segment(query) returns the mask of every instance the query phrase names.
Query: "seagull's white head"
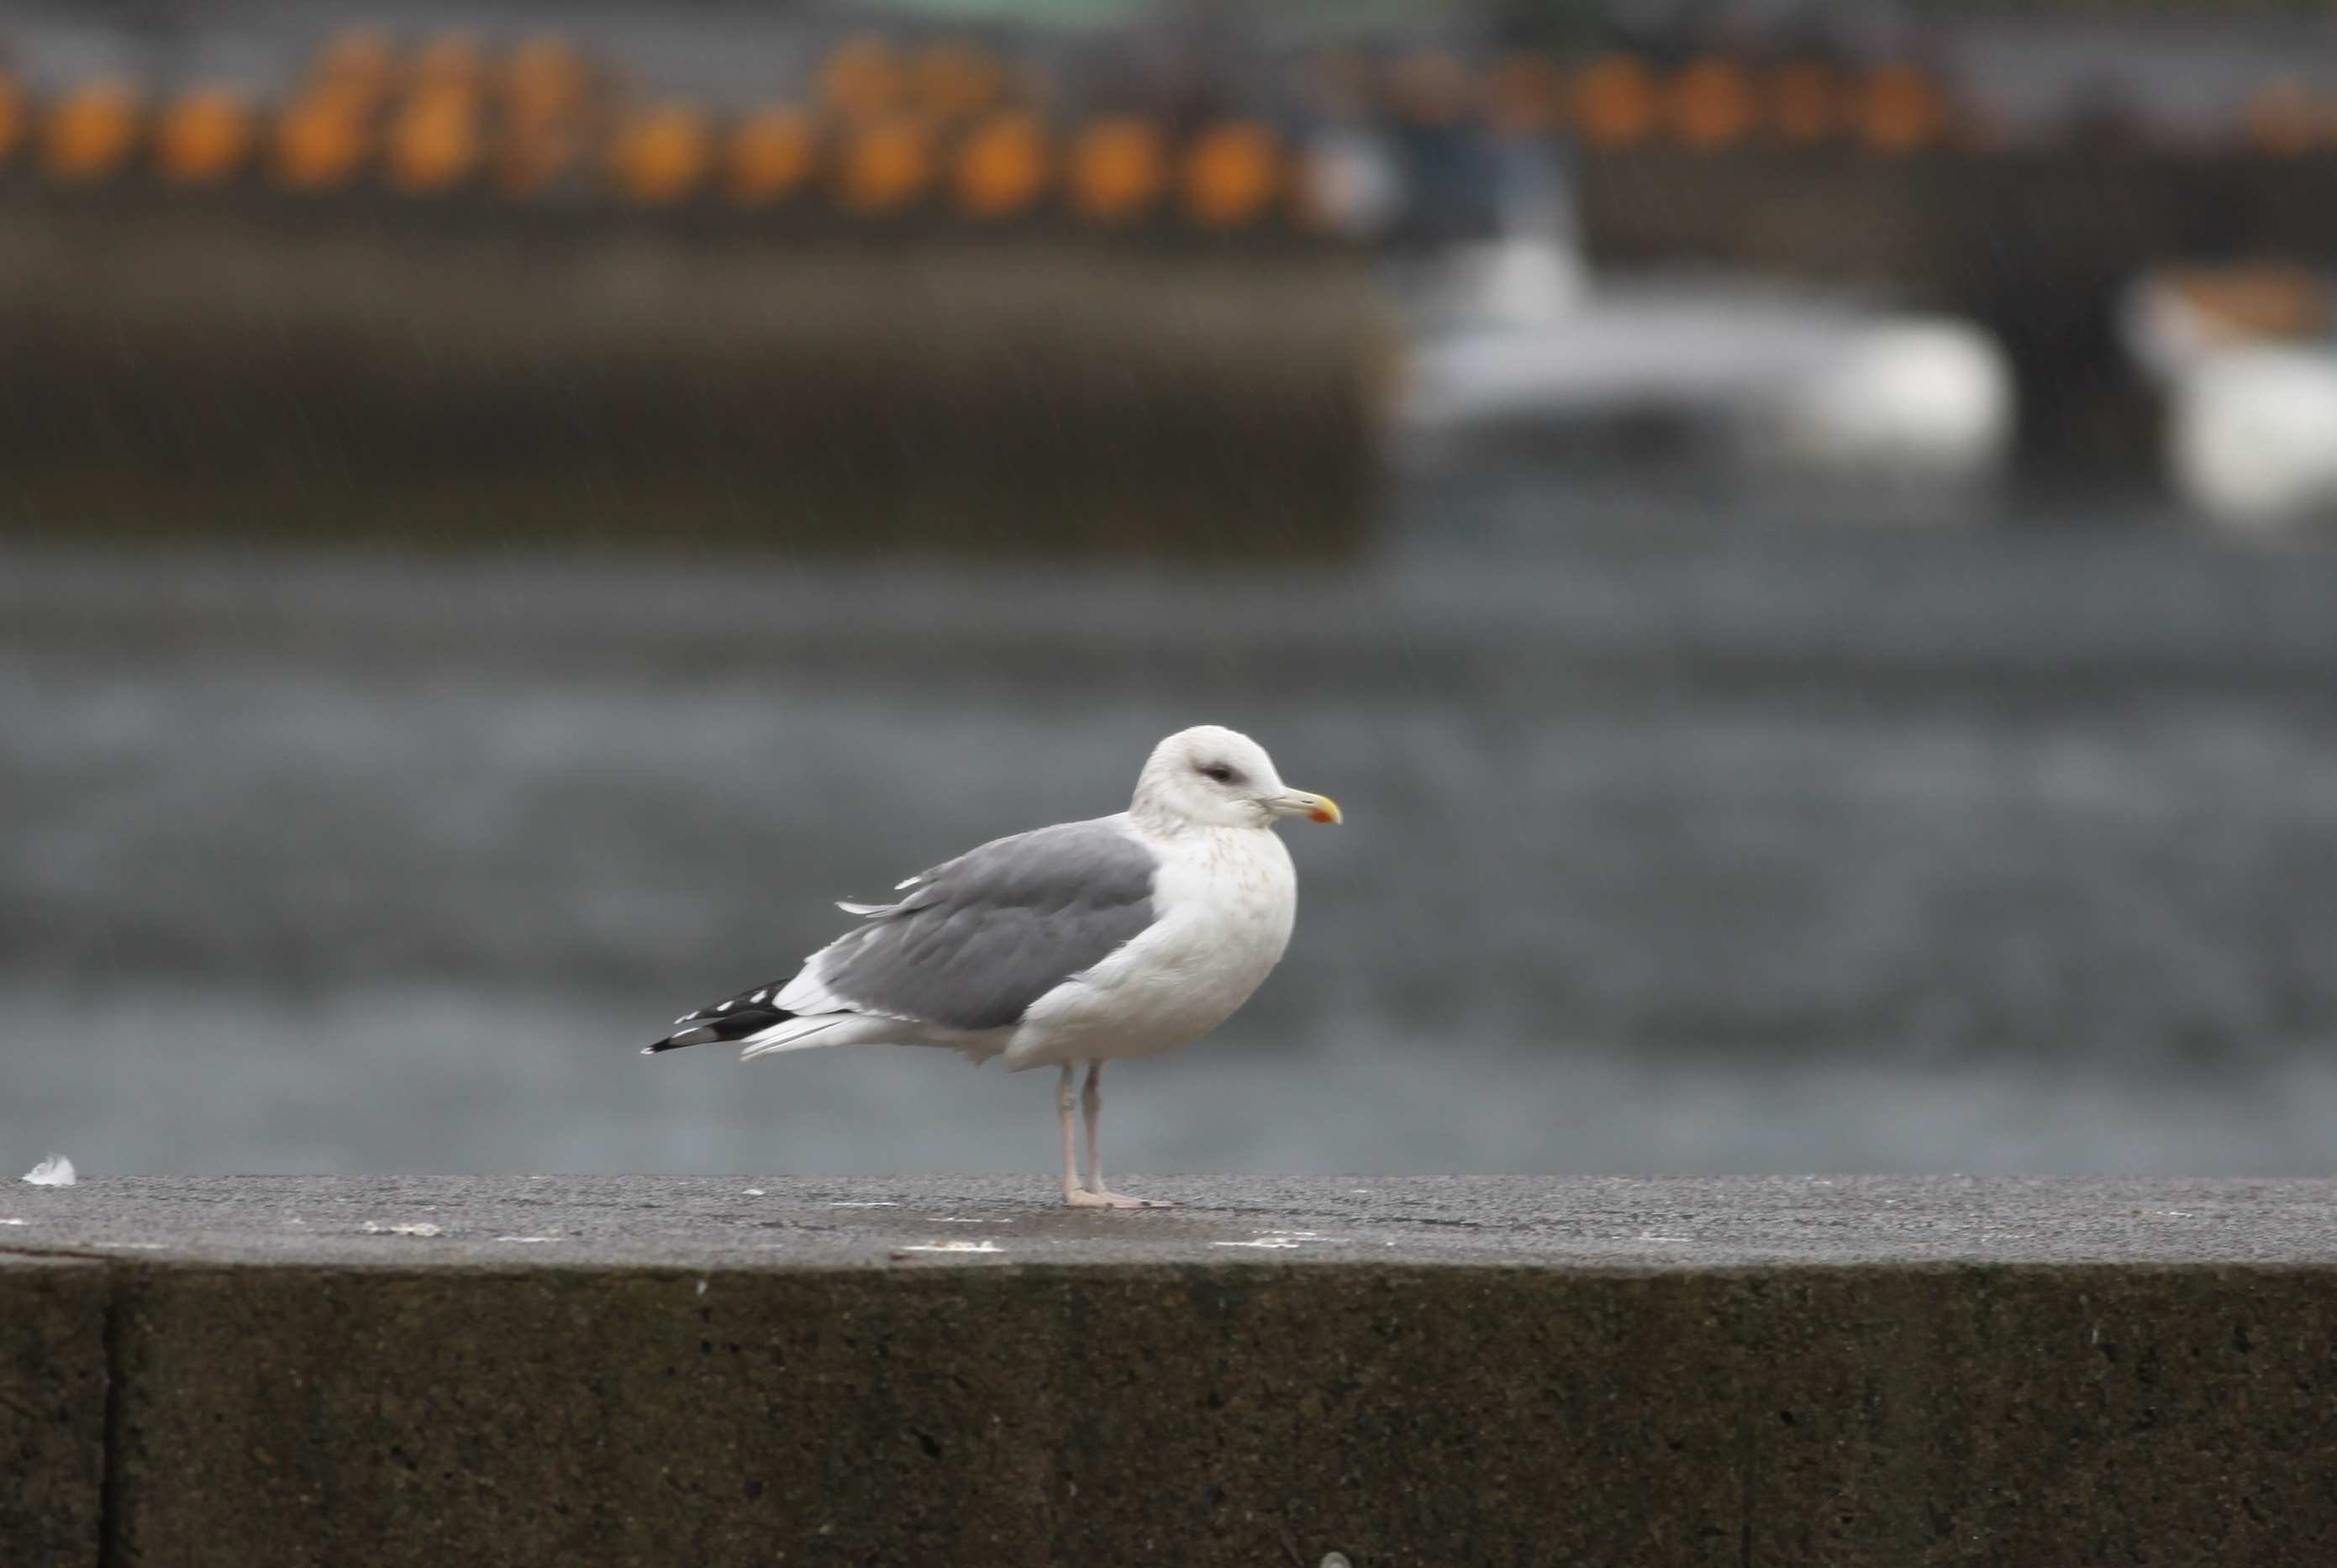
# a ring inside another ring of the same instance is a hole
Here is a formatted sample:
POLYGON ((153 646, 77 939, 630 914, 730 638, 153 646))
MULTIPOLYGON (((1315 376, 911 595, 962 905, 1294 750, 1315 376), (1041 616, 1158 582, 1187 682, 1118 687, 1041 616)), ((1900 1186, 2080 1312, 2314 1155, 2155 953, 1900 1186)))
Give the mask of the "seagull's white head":
POLYGON ((1139 777, 1130 813, 1145 823, 1168 828, 1188 826, 1267 828, 1282 817, 1303 816, 1318 822, 1335 823, 1342 820, 1338 807, 1328 798, 1284 787, 1266 750, 1245 735, 1218 726, 1200 726, 1173 734, 1158 744, 1139 777))

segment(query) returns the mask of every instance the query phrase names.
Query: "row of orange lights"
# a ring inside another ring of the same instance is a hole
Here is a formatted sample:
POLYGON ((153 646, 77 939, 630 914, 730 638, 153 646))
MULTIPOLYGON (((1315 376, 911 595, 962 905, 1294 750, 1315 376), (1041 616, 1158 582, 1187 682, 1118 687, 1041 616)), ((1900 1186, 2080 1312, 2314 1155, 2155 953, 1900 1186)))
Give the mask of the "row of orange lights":
MULTIPOLYGON (((1012 217, 1058 193, 1076 213, 1106 222, 1140 218, 1177 196, 1190 220, 1217 226, 1252 222, 1298 194, 1285 150, 1269 128, 1247 120, 1218 123, 1178 149, 1157 123, 1137 115, 1096 119, 1066 138, 1004 92, 1005 74, 970 51, 934 50, 912 62, 865 40, 836 51, 821 75, 818 109, 774 104, 726 122, 680 102, 609 115, 597 104, 590 64, 558 40, 536 40, 512 52, 496 82, 477 46, 456 38, 425 48, 402 69, 387 44, 364 34, 327 50, 303 89, 271 117, 230 88, 195 89, 151 113, 134 83, 101 80, 59 96, 38 120, 12 84, 0 80, 0 157, 36 141, 40 166, 59 178, 99 181, 147 161, 162 178, 191 185, 223 181, 259 167, 285 189, 343 188, 375 170, 396 190, 433 194, 484 181, 506 195, 529 196, 589 170, 622 195, 649 204, 677 201, 712 188, 744 208, 779 204, 824 183, 845 209, 868 214, 899 210, 938 196, 969 216, 1012 217)), ((1567 126, 1594 146, 1624 147, 1665 134, 1690 148, 1721 149, 1760 137, 1802 146, 1847 134, 1880 152, 1912 151, 1941 141, 1951 125, 1947 98, 1920 72, 1888 66, 1853 81, 1815 62, 1786 64, 1762 80, 1731 59, 1697 60, 1667 78, 1634 58, 1609 58, 1569 75, 1538 55, 1501 61, 1481 80, 1483 112, 1495 128, 1515 133, 1567 126)), ((1433 118, 1429 75, 1399 61, 1389 82, 1394 108, 1433 118)))
MULTIPOLYGON (((1716 151, 1753 143, 1808 147, 1845 141, 1882 154, 1905 152, 1939 145, 1956 129, 1952 100, 1937 80, 1917 67, 1894 63, 1853 74, 1819 59, 1795 60, 1764 68, 1727 56, 1703 56, 1667 73, 1634 56, 1608 56, 1569 73, 1541 55, 1516 54, 1493 64, 1481 81, 1484 116, 1496 129, 1517 134, 1565 128, 1593 147, 1623 148, 1662 139, 1697 151, 1716 151)), ((1400 113, 1406 108, 1406 80, 1401 61, 1390 78, 1391 98, 1400 113)))
MULTIPOLYGON (((1593 147, 1620 148, 1662 141, 1701 152, 1750 145, 1806 147, 1845 142, 1883 154, 1987 142, 1986 132, 1938 80, 1910 64, 1886 64, 1855 74, 1819 59, 1798 59, 1761 66, 1718 54, 1697 58, 1667 73, 1632 56, 1608 56, 1569 72, 1543 56, 1520 54, 1497 61, 1472 83, 1453 56, 1422 50, 1395 60, 1386 73, 1385 97, 1400 118, 1431 122, 1478 106, 1492 127, 1514 134, 1566 129, 1593 147)), ((2238 139, 2258 152, 2284 157, 2337 149, 2337 93, 2323 93, 2295 74, 2279 74, 2261 82, 2238 108, 2238 139)))
MULTIPOLYGON (((375 34, 354 34, 328 45, 300 89, 272 115, 231 88, 194 89, 153 110, 133 83, 100 80, 59 96, 38 113, 11 82, 0 77, 0 159, 31 145, 42 168, 61 179, 98 181, 142 165, 181 184, 215 183, 258 172, 287 190, 337 190, 375 172, 395 189, 422 195, 484 183, 513 197, 592 179, 636 201, 667 204, 712 191, 742 208, 776 205, 823 188, 845 210, 874 215, 940 200, 968 217, 1012 217, 1053 198, 1091 220, 1131 221, 1175 203, 1192 222, 1231 227, 1282 211, 1305 218, 1287 150, 1264 124, 1223 121, 1180 144, 1142 115, 1104 116, 1064 135, 1029 105, 1033 95, 1012 66, 965 44, 945 41, 910 54, 875 36, 848 40, 826 58, 809 106, 771 105, 726 121, 683 102, 611 111, 600 72, 582 53, 555 37, 534 38, 494 59, 466 35, 450 35, 406 54, 375 34)), ((1376 93, 1399 119, 1433 124, 1478 113, 1498 132, 1526 134, 1565 129, 1593 146, 1618 149, 1661 139, 1695 150, 1850 142, 1879 153, 1908 152, 1948 142, 1960 129, 1951 96, 1925 72, 1898 64, 1853 74, 1814 59, 1762 67, 1709 55, 1665 73, 1633 56, 1610 56, 1569 71, 1544 55, 1513 54, 1474 74, 1452 54, 1432 48, 1393 58, 1376 93)), ((2337 143, 2337 110, 2296 81, 2276 79, 2247 106, 2247 137, 2261 151, 2293 153, 2337 143)))
POLYGON ((969 218, 1012 218, 1054 198, 1091 221, 1131 222, 1171 208, 1199 226, 1232 227, 1296 211, 1301 192, 1285 146, 1270 128, 1248 120, 1221 120, 1180 141, 1148 116, 1097 117, 1065 134, 1005 93, 1006 76, 972 51, 937 50, 907 64, 880 47, 849 44, 829 58, 816 109, 776 104, 725 120, 686 102, 610 111, 599 103, 590 62, 557 39, 523 44, 491 75, 488 59, 468 40, 443 40, 401 64, 386 43, 363 34, 329 46, 299 92, 272 115, 231 89, 194 89, 152 111, 133 83, 100 80, 59 96, 37 115, 14 86, 0 80, 0 158, 29 145, 41 170, 63 181, 98 181, 143 167, 175 183, 206 186, 259 172, 278 187, 307 192, 343 189, 375 172, 395 190, 423 196, 485 184, 508 196, 531 196, 567 181, 595 181, 637 202, 666 205, 713 191, 741 209, 770 207, 823 190, 846 211, 875 216, 939 200, 969 218))

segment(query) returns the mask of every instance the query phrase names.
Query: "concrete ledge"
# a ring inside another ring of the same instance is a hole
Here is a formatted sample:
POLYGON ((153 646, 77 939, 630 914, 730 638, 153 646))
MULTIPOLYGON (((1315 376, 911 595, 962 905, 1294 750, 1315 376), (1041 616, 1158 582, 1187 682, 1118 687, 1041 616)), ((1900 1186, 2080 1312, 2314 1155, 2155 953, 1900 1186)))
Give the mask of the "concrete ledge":
POLYGON ((45 1503, 1 1516, 7 1563, 1315 1563, 1334 1549, 1358 1563, 2226 1563, 2337 1561, 2337 1182, 1129 1179, 1191 1206, 1167 1214, 1073 1215, 1025 1179, 486 1179, 104 1181, 7 1198, 0 1245, 41 1255, 0 1271, 0 1440, 43 1456, 45 1503), (102 1475, 90 1459, 111 1388, 102 1475))

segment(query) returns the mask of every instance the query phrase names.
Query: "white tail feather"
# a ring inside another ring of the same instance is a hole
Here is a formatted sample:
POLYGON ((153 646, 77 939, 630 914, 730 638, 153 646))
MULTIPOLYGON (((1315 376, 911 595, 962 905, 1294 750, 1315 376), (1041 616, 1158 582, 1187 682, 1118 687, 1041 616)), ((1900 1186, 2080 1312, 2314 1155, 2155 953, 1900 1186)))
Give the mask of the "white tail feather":
POLYGON ((743 1061, 772 1054, 822 1047, 865 1044, 959 1049, 977 1062, 1002 1052, 1014 1031, 1012 1026, 986 1031, 968 1032, 872 1014, 836 1011, 791 1018, 741 1040, 743 1061))
POLYGON ((860 1014, 833 1014, 787 1019, 742 1041, 741 1061, 772 1054, 851 1043, 862 1033, 841 1026, 869 1022, 860 1014))

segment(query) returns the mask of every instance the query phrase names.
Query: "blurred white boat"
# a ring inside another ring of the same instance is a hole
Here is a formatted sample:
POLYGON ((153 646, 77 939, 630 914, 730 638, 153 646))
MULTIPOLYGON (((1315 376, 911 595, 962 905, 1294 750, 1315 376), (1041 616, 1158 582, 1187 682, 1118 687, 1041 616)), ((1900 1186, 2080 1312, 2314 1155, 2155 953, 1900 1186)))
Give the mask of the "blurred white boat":
POLYGON ((2007 357, 1989 332, 1950 317, 1888 313, 1841 299, 1747 287, 1647 282, 1591 283, 1562 247, 1513 238, 1473 248, 1447 260, 1447 297, 1418 310, 1398 416, 1406 432, 1431 439, 1488 427, 1515 429, 1619 415, 1658 413, 1709 418, 1724 426, 1748 466, 1789 476, 1961 486, 1995 475, 2009 452, 2015 400, 2007 357))
POLYGON ((2337 519, 2337 340, 2332 340, 2332 288, 2327 276, 2292 261, 2266 260, 2217 267, 2170 267, 2145 276, 2127 291, 2122 322, 2128 350, 2161 387, 2166 401, 2166 463, 2176 490, 2211 522, 2237 531, 2265 532, 2337 519))
POLYGON ((2168 459, 2175 483, 2187 499, 2215 521, 2235 529, 2280 528, 2313 520, 2337 520, 2337 350, 2274 347, 2219 350, 2176 377, 2170 387, 2168 459))
POLYGON ((1501 143, 1493 152, 1495 234, 1455 246, 1391 280, 1411 333, 1395 422, 1413 445, 1434 445, 1475 432, 1549 429, 1651 414, 1713 426, 1747 476, 1819 481, 1860 495, 1962 493, 2000 471, 2013 439, 2014 383, 2002 348, 1980 326, 1952 318, 1891 313, 1849 296, 1744 280, 1594 279, 1583 259, 1572 169, 1560 146, 1527 138, 1501 143))

